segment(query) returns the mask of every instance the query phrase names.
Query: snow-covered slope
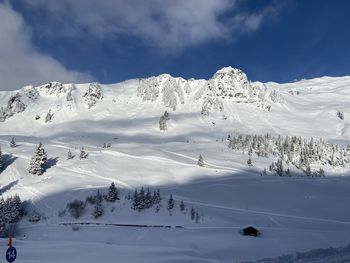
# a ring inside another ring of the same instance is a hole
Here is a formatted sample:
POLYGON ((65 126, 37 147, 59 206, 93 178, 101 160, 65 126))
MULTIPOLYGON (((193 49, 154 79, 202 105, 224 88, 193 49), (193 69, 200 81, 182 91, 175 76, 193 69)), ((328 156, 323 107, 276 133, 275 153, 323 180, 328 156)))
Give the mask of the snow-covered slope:
POLYGON ((1 192, 5 198, 17 193, 25 200, 33 200, 35 212, 42 216, 42 220, 35 224, 23 220, 19 227, 18 243, 20 262, 40 262, 34 251, 47 251, 41 256, 42 262, 97 262, 97 258, 110 259, 117 252, 122 262, 144 262, 145 257, 152 258, 154 262, 233 262, 256 259, 322 247, 347 245, 350 228, 350 213, 342 203, 350 198, 349 168, 347 164, 338 166, 324 165, 327 177, 318 178, 307 177, 291 165, 292 177, 260 176, 261 172, 277 159, 277 154, 264 157, 251 154, 252 166, 247 165, 248 153, 228 148, 227 134, 234 136, 242 134, 285 136, 313 137, 340 148, 350 143, 349 119, 350 77, 332 78, 327 77, 284 84, 251 82, 242 71, 229 67, 217 71, 210 80, 187 80, 165 74, 145 79, 136 79, 110 85, 94 83, 78 84, 64 84, 53 82, 37 87, 28 86, 14 92, 0 91, 0 141, 5 167, 0 176, 1 192), (113 180, 122 194, 121 200, 113 204, 105 203, 105 215, 95 220, 91 214, 93 207, 89 206, 78 221, 68 215, 58 217, 59 211, 65 208, 67 202, 76 199, 84 200, 99 189, 104 192, 113 180), (159 188, 163 196, 162 208, 157 213, 154 208, 140 212, 131 210, 128 195, 141 186, 159 188), (27 168, 35 147, 41 140, 49 158, 45 173, 40 176, 28 174, 27 168), (238 231, 246 225, 254 225, 263 232, 259 238, 241 236, 238 231), (116 226, 112 224, 128 224, 178 226, 183 228, 142 228, 116 226), (159 130, 159 120, 166 110, 170 113, 166 131, 159 130), (166 202, 171 193, 175 197, 175 210, 169 215, 166 202), (100 225, 81 225, 79 231, 72 231, 72 226, 62 223, 100 223, 100 225), (189 217, 192 206, 201 217, 198 224, 189 217), (88 152, 87 159, 78 159, 79 151, 83 146, 88 152), (205 167, 198 166, 197 161, 200 154, 204 157, 205 167), (13 148, 8 145, 13 136, 18 146, 13 148), (180 200, 185 202, 186 211, 179 211, 180 200), (69 149, 76 157, 67 161, 69 149), (79 251, 80 258, 75 257, 73 247, 79 251), (57 249, 67 253, 58 258, 57 249), (112 147, 103 148, 104 142, 112 147), (97 248, 96 256, 90 251, 97 248))

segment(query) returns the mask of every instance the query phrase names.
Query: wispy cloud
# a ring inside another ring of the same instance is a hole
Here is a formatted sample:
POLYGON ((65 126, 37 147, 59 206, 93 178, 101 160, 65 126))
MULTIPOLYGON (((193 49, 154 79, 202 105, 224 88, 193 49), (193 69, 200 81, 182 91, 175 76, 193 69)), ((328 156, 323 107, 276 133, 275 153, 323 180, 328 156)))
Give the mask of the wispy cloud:
POLYGON ((268 7, 255 13, 240 13, 237 7, 237 0, 126 0, 74 0, 33 0, 29 1, 17 0, 29 10, 39 10, 45 13, 45 26, 41 27, 41 31, 55 37, 60 36, 68 36, 73 37, 90 36, 103 39, 124 35, 132 36, 158 48, 177 50, 214 40, 227 40, 236 39, 239 35, 257 30, 262 24, 274 11, 273 7, 268 7), (51 30, 55 25, 55 31, 51 30))
POLYGON ((25 85, 30 84, 37 84, 55 80, 65 82, 81 82, 91 79, 91 75, 66 69, 62 64, 50 56, 40 53, 33 45, 31 39, 30 29, 26 27, 21 16, 11 8, 8 4, 0 3, 0 15, 1 19, 0 28, 0 90, 11 90, 20 88, 25 85))

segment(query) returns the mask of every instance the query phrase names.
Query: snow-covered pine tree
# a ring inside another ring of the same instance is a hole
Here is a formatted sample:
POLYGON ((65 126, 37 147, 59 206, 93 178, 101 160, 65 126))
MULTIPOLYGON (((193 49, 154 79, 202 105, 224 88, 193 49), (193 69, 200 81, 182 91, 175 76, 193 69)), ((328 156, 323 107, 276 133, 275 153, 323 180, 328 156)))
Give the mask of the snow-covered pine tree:
POLYGON ((14 139, 14 138, 13 136, 10 142, 10 147, 13 148, 17 147, 17 145, 14 139))
POLYGON ((132 203, 132 207, 134 210, 138 209, 139 205, 139 196, 138 191, 136 188, 133 195, 132 203))
POLYGON ((170 194, 170 196, 168 200, 167 207, 168 210, 172 210, 173 209, 175 204, 173 198, 172 194, 170 194))
POLYGON ((276 174, 280 176, 282 176, 284 172, 282 159, 278 159, 277 163, 276 164, 277 168, 276 169, 276 174))
POLYGON ((312 174, 310 166, 308 165, 305 170, 304 172, 307 176, 311 176, 312 174))
POLYGON ((167 124, 166 119, 164 115, 162 115, 159 120, 159 128, 162 132, 163 131, 167 130, 167 124))
POLYGON ((166 111, 165 111, 163 116, 164 116, 166 121, 170 120, 170 117, 168 112, 166 111))
POLYGON ((344 120, 344 113, 341 111, 337 111, 337 115, 340 120, 344 120))
POLYGON ((119 199, 118 195, 118 191, 114 183, 115 182, 112 182, 109 188, 109 190, 105 198, 108 201, 113 202, 119 199))
POLYGON ((70 148, 67 154, 67 160, 73 159, 75 156, 76 155, 73 155, 71 151, 70 152, 70 148))
POLYGON ((88 154, 83 147, 80 149, 80 156, 79 154, 80 159, 86 159, 88 155, 88 154))
POLYGON ((287 176, 290 176, 290 171, 289 167, 288 167, 285 173, 286 173, 287 176))
POLYGON ((10 217, 10 223, 15 223, 19 221, 23 216, 23 205, 19 196, 17 195, 16 195, 11 199, 10 200, 10 208, 11 212, 10 217))
POLYGON ((94 205, 94 210, 92 214, 95 217, 93 218, 97 218, 103 215, 104 210, 103 209, 102 203, 100 202, 96 202, 95 207, 94 205))
POLYGON ((192 222, 195 218, 196 213, 195 212, 194 208, 192 206, 190 214, 191 216, 191 217, 192 222))
POLYGON ((149 188, 147 188, 145 199, 145 208, 150 208, 153 204, 153 200, 151 192, 149 188))
POLYGON ((203 155, 199 155, 199 158, 197 164, 202 167, 204 167, 205 166, 203 157, 201 156, 203 155))
POLYGON ((139 193, 139 203, 138 210, 140 211, 145 208, 145 192, 143 187, 142 187, 139 193))
POLYGON ((248 158, 247 162, 248 166, 253 166, 251 158, 248 158))
POLYGON ((45 150, 43 147, 42 143, 40 142, 38 146, 35 148, 34 155, 31 160, 28 168, 28 172, 32 174, 38 175, 42 175, 44 173, 45 165, 47 161, 47 155, 45 150))
POLYGON ((321 167, 318 172, 318 176, 323 176, 321 177, 325 176, 325 173, 323 169, 321 167))
POLYGON ((181 201, 180 206, 180 210, 183 211, 185 210, 185 206, 183 201, 181 201))
POLYGON ((99 190, 97 190, 97 193, 95 197, 96 203, 96 204, 101 203, 102 203, 103 199, 103 197, 99 190))

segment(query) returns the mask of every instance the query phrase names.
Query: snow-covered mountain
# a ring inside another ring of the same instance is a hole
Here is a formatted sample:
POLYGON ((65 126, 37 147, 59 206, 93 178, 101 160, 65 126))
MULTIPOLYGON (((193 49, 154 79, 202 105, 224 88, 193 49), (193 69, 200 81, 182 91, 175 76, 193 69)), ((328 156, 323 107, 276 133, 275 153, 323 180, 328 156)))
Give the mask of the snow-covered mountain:
POLYGON ((218 71, 208 80, 185 79, 164 74, 144 79, 135 79, 109 85, 94 83, 77 84, 53 82, 40 86, 27 86, 18 91, 0 91, 0 144, 4 163, 0 177, 0 193, 6 198, 18 193, 22 200, 33 200, 29 213, 20 223, 17 242, 22 262, 39 262, 33 251, 46 251, 41 262, 98 262, 102 254, 109 260, 116 252, 122 262, 143 262, 147 256, 155 262, 235 262, 275 256, 322 247, 347 245, 350 226, 350 213, 342 203, 350 198, 349 164, 350 160, 350 108, 350 77, 326 77, 283 84, 253 82, 239 69, 228 67, 218 71), (104 194, 112 181, 120 191, 120 200, 113 202, 103 201, 104 214, 96 220, 93 215, 94 206, 86 202, 81 218, 75 219, 67 211, 67 203, 76 199, 83 200, 99 191, 104 194), (131 209, 134 189, 142 187, 160 190, 163 198, 160 203, 142 211, 131 209), (28 173, 28 168, 38 142, 42 142, 47 155, 44 173, 39 176, 28 173), (257 238, 242 236, 238 230, 249 224, 261 229, 262 235, 257 238), (175 208, 171 211, 167 209, 170 193, 175 198, 175 208), (42 219, 38 223, 28 222, 36 214, 42 219), (69 258, 75 250, 79 251, 80 258, 69 258), (80 159, 82 147, 88 156, 80 159), (57 254, 57 250, 66 251, 65 256, 57 254), (9 145, 13 136, 17 146, 9 145), (184 202, 184 210, 180 209, 180 201, 184 202), (99 250, 95 256, 92 248, 99 250), (198 163, 199 154, 204 158, 198 163), (159 227, 148 228, 144 225, 159 227))

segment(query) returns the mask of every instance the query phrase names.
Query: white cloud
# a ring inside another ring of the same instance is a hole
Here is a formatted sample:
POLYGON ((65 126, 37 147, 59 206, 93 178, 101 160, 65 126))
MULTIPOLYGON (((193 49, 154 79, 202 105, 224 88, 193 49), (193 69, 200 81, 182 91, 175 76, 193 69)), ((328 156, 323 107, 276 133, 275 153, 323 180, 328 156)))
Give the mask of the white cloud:
POLYGON ((33 45, 31 39, 30 29, 26 27, 21 16, 8 5, 0 2, 0 15, 1 19, 0 28, 0 90, 11 90, 20 88, 25 85, 32 84, 39 84, 55 80, 63 82, 82 82, 91 79, 89 75, 75 71, 69 70, 56 60, 48 55, 42 54, 33 45))
POLYGON ((28 1, 20 0, 23 5, 30 10, 40 10, 45 13, 46 22, 49 26, 40 27, 40 31, 50 34, 73 37, 82 36, 91 36, 103 39, 117 36, 121 34, 134 36, 153 46, 171 50, 180 50, 185 47, 200 44, 212 40, 228 40, 235 39, 241 34, 257 30, 265 19, 272 14, 264 9, 257 13, 239 13, 236 7, 237 0, 102 0, 34 0, 28 1), (56 24, 56 30, 52 31, 52 26, 56 24))

